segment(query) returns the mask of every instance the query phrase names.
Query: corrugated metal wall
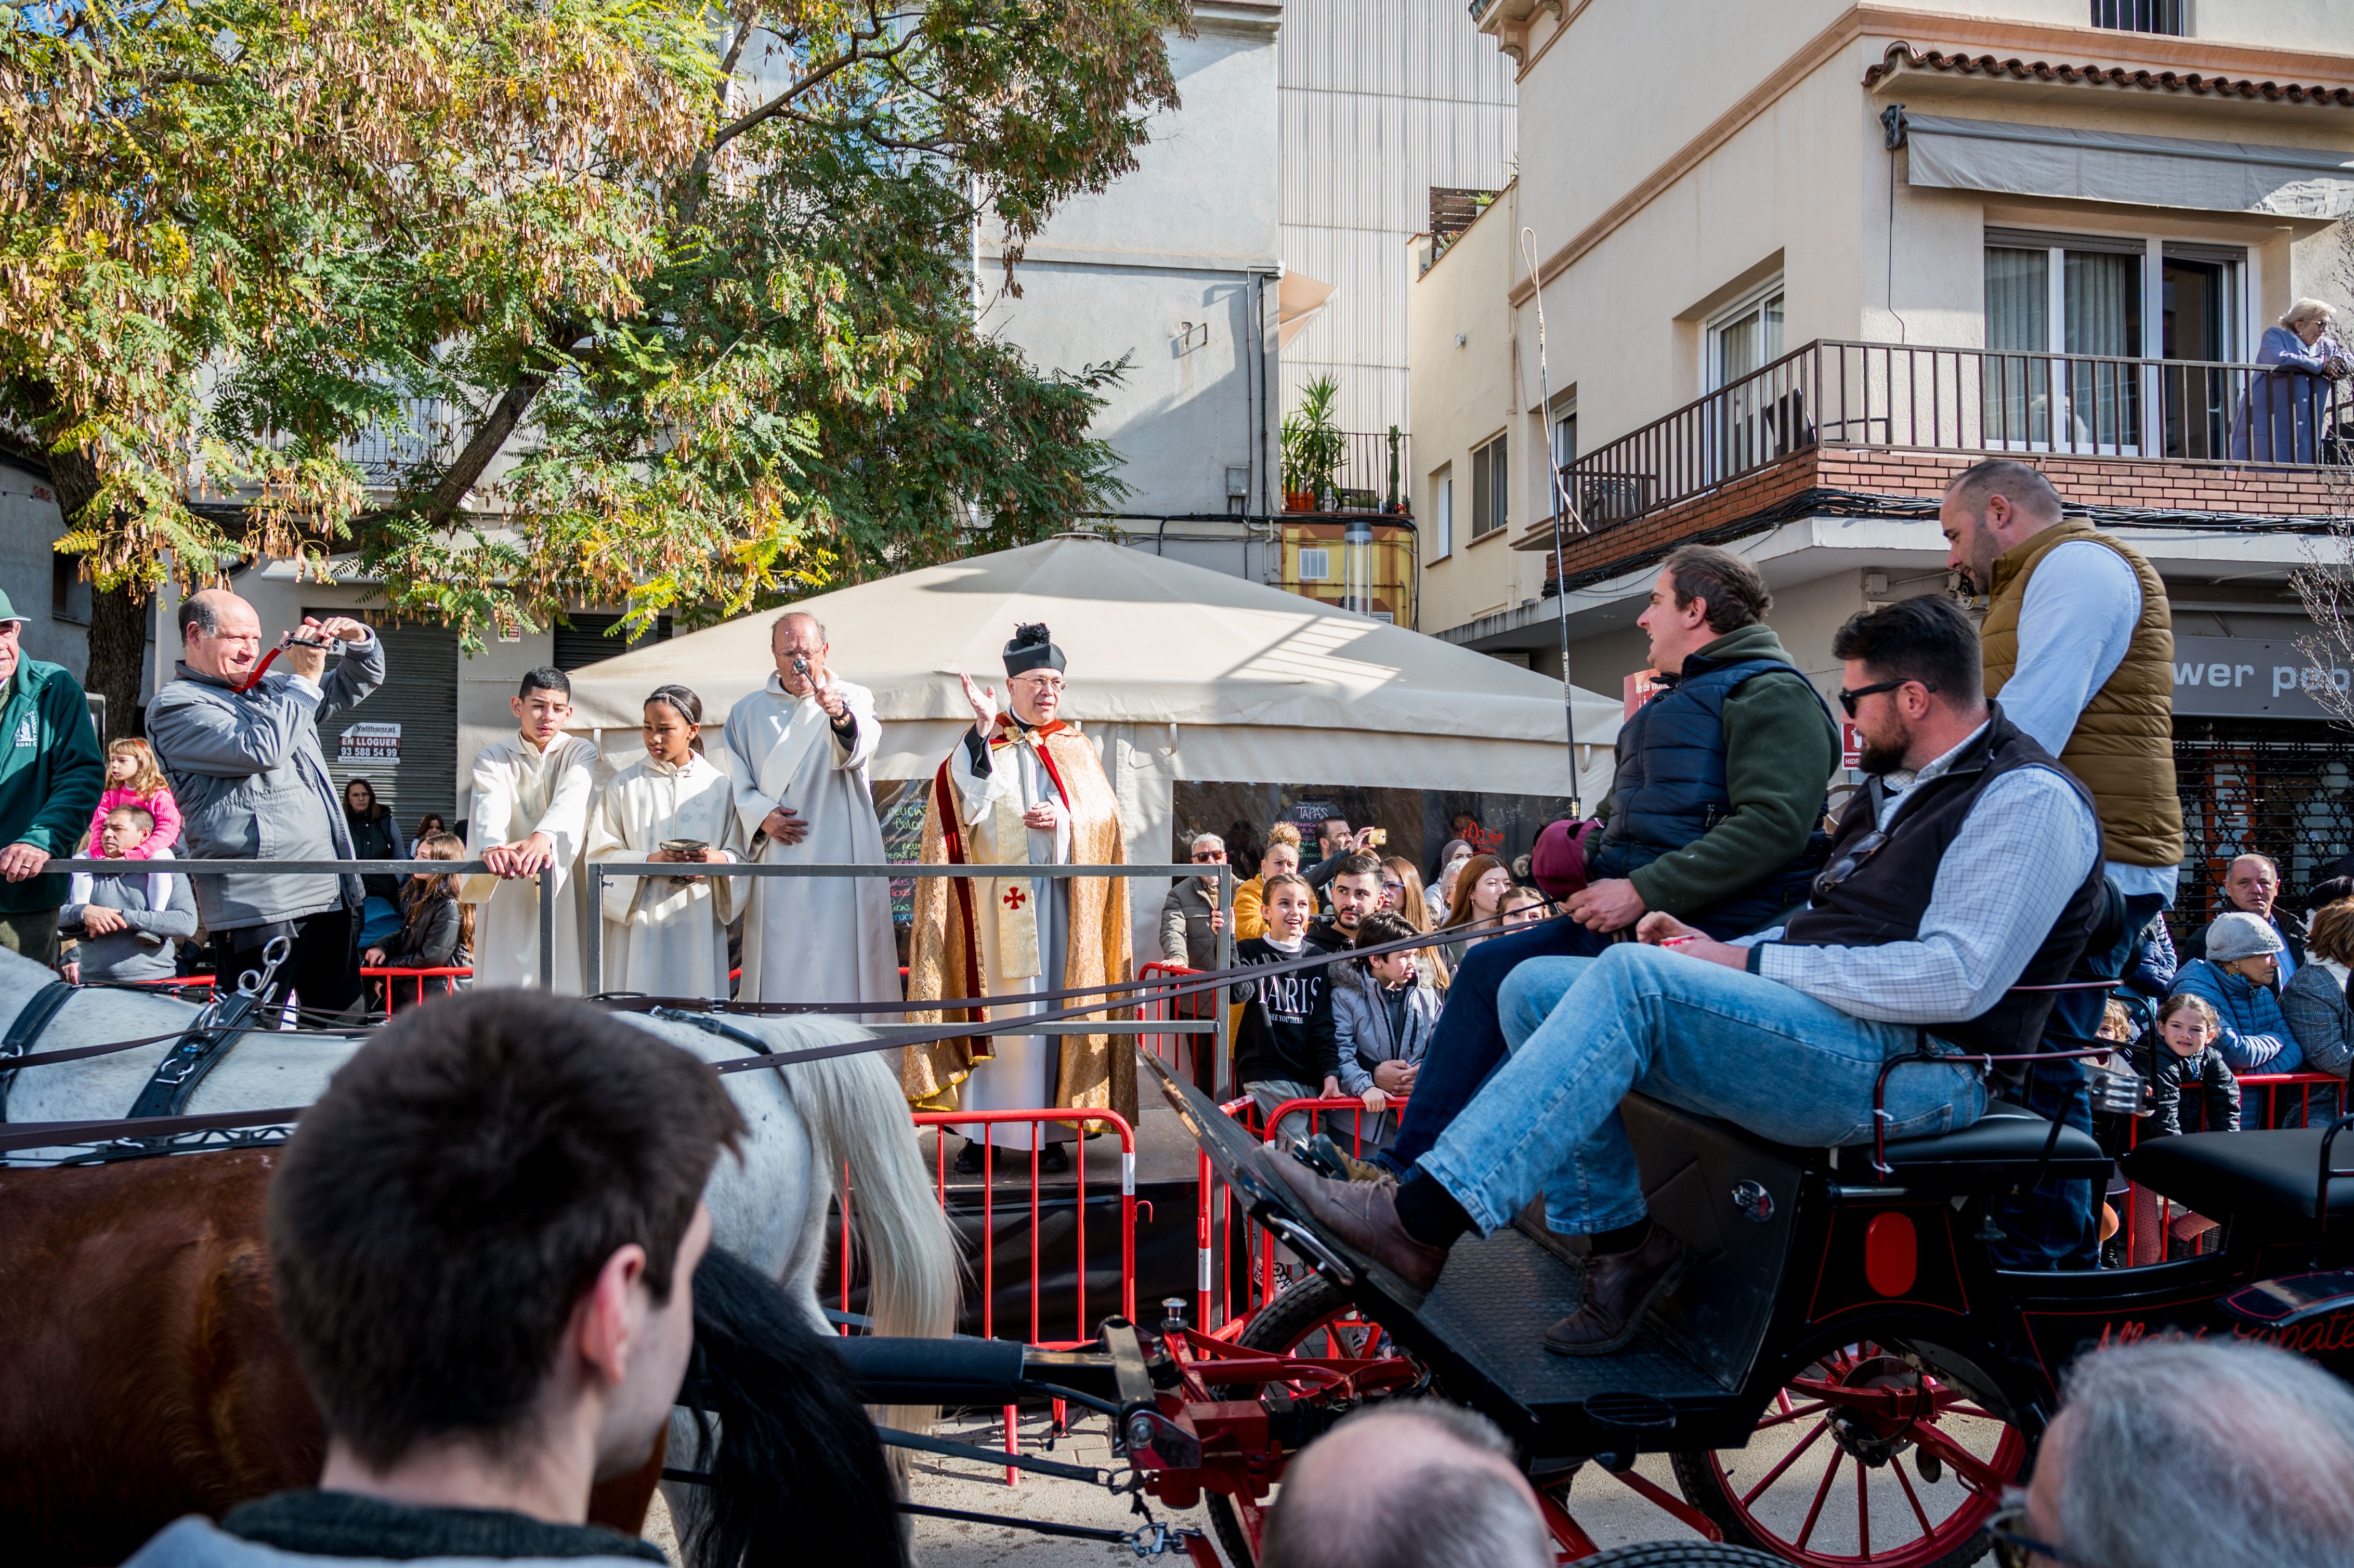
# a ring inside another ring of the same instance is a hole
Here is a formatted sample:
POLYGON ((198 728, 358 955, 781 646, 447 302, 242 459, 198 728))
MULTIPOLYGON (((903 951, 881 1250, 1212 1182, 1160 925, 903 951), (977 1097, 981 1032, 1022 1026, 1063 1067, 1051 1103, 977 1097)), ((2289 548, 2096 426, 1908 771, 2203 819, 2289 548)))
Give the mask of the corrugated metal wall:
POLYGON ((1461 0, 1286 0, 1278 48, 1282 148, 1279 208, 1285 266, 1335 285, 1333 297, 1283 351, 1283 408, 1290 408, 1306 382, 1330 371, 1341 380, 1340 422, 1350 430, 1412 429, 1407 396, 1407 314, 1411 237, 1426 227, 1430 186, 1499 189, 1511 178, 1516 154, 1513 68, 1491 38, 1476 32, 1461 0))

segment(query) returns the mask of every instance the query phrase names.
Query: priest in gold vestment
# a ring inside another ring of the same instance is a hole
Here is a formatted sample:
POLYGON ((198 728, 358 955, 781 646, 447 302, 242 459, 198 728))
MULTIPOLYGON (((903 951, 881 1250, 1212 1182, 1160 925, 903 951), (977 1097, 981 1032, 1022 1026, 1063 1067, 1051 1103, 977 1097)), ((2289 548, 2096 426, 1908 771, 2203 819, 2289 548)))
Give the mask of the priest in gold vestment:
MULTIPOLYGON (((1112 864, 1126 860, 1117 801, 1095 749, 1073 724, 1059 720, 1066 660, 1043 625, 1023 625, 1004 651, 1009 705, 1001 714, 994 691, 962 678, 977 722, 938 769, 924 823, 922 860, 930 864, 1112 864)), ((917 882, 908 994, 911 1022, 996 1021, 1080 1004, 1080 999, 923 1012, 923 1002, 1119 983, 1131 978, 1130 932, 1125 882, 1112 878, 954 878, 917 882)), ((910 1046, 903 1053, 903 1088, 920 1109, 981 1111, 1069 1107, 1114 1110, 1132 1122, 1136 1114, 1133 1040, 1126 1036, 997 1033, 910 1046)), ((1026 1152, 1034 1132, 1030 1123, 974 1124, 960 1128, 969 1140, 955 1163, 966 1174, 981 1170, 980 1140, 1026 1152)), ((1067 1123, 1043 1128, 1044 1170, 1067 1169, 1066 1144, 1083 1130, 1067 1123)))

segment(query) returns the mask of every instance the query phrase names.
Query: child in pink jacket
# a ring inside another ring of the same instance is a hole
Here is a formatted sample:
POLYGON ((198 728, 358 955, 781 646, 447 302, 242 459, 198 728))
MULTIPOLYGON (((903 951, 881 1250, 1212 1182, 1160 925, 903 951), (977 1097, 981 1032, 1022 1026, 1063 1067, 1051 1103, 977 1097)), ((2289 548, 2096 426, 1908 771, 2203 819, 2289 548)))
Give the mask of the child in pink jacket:
POLYGON ((109 743, 107 787, 94 813, 88 842, 94 845, 110 812, 122 805, 137 805, 153 816, 155 829, 143 842, 125 851, 125 858, 147 858, 178 842, 182 819, 174 796, 147 742, 128 737, 109 743))

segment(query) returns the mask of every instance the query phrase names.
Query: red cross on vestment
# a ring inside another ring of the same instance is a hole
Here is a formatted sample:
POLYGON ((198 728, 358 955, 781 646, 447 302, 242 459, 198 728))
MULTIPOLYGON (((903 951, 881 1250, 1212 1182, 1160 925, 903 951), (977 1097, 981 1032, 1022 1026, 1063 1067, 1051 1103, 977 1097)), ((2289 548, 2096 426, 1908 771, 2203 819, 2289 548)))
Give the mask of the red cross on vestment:
POLYGON ((1029 895, 1025 890, 1017 886, 1007 889, 1001 897, 1007 907, 1017 910, 1026 902, 1029 895))

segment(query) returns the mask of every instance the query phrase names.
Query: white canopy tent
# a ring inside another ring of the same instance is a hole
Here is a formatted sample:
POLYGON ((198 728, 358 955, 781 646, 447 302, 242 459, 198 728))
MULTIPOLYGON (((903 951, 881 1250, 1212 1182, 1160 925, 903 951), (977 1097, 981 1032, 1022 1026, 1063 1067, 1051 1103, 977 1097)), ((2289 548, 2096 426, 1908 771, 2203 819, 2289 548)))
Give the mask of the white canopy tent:
MULTIPOLYGON (((1065 537, 842 589, 792 606, 825 625, 836 673, 873 689, 885 730, 874 771, 878 779, 928 779, 971 718, 956 677, 964 671, 1003 692, 1002 650, 1018 622, 1044 621, 1070 661, 1063 715, 1095 737, 1123 809, 1132 860, 1161 863, 1169 852, 1175 781, 1305 782, 1555 796, 1571 790, 1560 683, 1477 652, 1283 591, 1087 535, 1065 537)), ((644 695, 672 681, 696 691, 712 728, 772 673, 769 610, 572 671, 576 730, 596 733, 610 759, 635 756, 644 695)), ((1582 689, 1575 692, 1579 792, 1590 807, 1607 787, 1621 704, 1582 689)), ((1139 885, 1130 891, 1141 932, 1159 904, 1159 893, 1139 885)))

